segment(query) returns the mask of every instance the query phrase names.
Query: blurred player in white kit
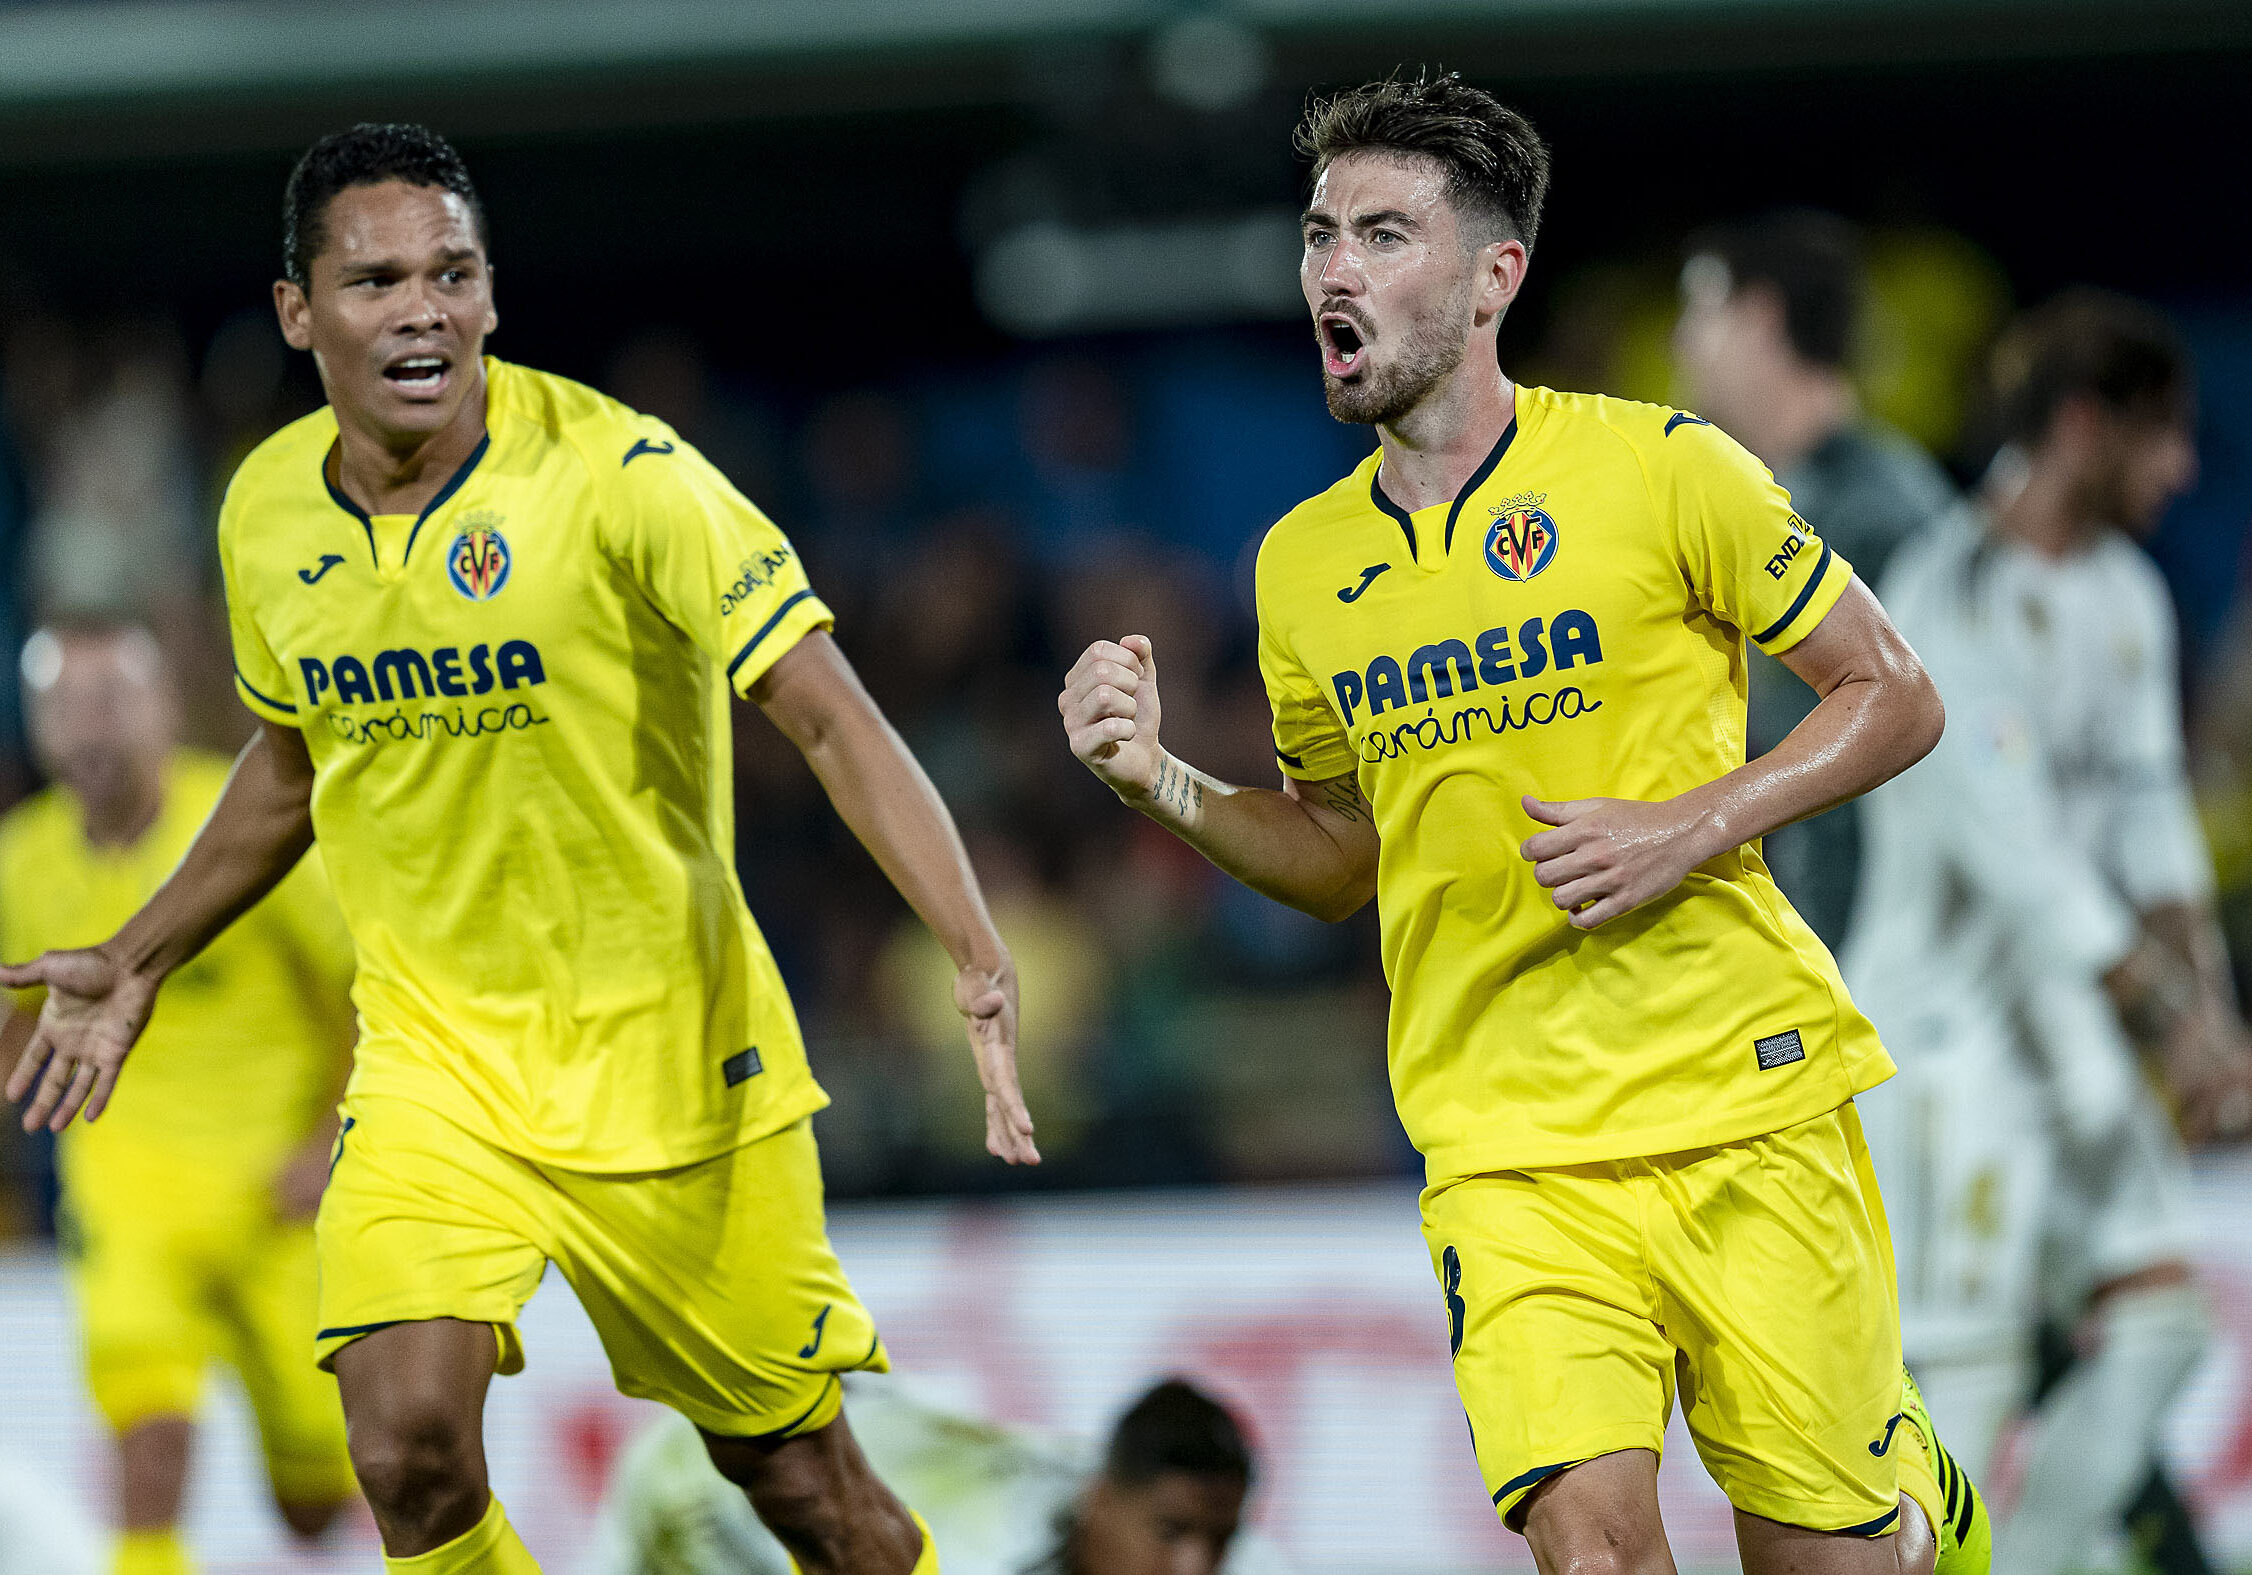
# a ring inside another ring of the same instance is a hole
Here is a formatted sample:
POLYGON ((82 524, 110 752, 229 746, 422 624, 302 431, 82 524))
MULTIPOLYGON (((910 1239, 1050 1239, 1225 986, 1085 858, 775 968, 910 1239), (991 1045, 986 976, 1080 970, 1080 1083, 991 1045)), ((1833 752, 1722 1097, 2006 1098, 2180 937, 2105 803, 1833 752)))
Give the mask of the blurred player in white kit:
POLYGON ((2246 1039, 2212 912, 2212 872, 2185 775, 2174 610, 2158 570, 2135 544, 2195 477, 2193 376, 2183 346, 2158 314, 2115 296, 2072 291, 2020 320, 1996 349, 1993 384, 2002 447, 1979 498, 1898 550, 1880 595, 1939 683, 1952 723, 1930 759, 1868 798, 1866 857, 1844 971, 1902 1069, 1862 1106, 1897 1245, 1906 1355, 1963 1467, 1983 1481, 2002 1430, 2030 1393, 2032 1332, 2043 1314, 2080 1326, 2085 1354, 2033 1416, 2018 1507, 1995 1533, 1996 1575, 2047 1575, 2084 1564, 2145 1478, 2167 1409, 2199 1361, 2208 1326, 2189 1260, 2194 1246, 2184 1142, 2242 1135, 2252 1115, 2246 1039))
MULTIPOLYGON (((1228 1410, 1185 1381, 1170 1378, 1147 1391, 1120 1417, 1103 1449, 960 1416, 920 1403, 893 1380, 869 1383, 855 1375, 844 1379, 852 1428, 873 1463, 921 1508, 944 1555, 946 1575, 1290 1575, 1275 1545, 1241 1524, 1255 1469, 1251 1447, 1228 1410)), ((605 1503, 593 1551, 580 1575, 792 1575, 793 1565, 744 1500, 714 1469, 692 1426, 674 1416, 652 1426, 627 1450, 605 1503)))

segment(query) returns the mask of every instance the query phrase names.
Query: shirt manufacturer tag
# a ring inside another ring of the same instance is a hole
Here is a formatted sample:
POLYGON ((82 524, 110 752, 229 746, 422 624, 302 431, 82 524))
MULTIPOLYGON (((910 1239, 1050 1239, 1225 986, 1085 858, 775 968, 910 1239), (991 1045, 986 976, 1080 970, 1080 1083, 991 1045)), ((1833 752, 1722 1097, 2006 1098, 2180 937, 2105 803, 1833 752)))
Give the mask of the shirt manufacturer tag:
POLYGON ((1805 1060, 1805 1053, 1799 1031, 1793 1029, 1783 1033, 1761 1038, 1754 1042, 1758 1065, 1761 1070, 1768 1070, 1805 1060))
POLYGON ((753 1046, 729 1057, 721 1064, 726 1085, 730 1087, 736 1086, 761 1073, 763 1066, 757 1047, 753 1046))

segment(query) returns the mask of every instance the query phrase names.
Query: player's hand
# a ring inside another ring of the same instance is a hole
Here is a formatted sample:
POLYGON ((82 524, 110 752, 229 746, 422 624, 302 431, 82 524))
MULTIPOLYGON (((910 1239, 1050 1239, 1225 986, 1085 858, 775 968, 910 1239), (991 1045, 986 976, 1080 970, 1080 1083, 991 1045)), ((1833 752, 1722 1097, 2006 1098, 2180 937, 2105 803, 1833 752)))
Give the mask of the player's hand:
POLYGON ((2179 1017, 2159 1054, 2167 1084, 2175 1097, 2178 1121, 2185 1141, 2191 1144, 2240 1141, 2252 1135, 2252 1044, 2233 1012, 2220 1003, 2206 1002, 2179 1017))
POLYGON ((985 1098, 987 1151, 1011 1164, 1039 1164, 1040 1156, 1033 1139, 1034 1126, 1024 1101, 1017 1073, 1015 1051, 1018 1015, 1018 985, 1013 962, 1005 958, 997 968, 972 964, 959 969, 955 983, 955 1004, 963 1015, 985 1098))
POLYGON ((23 1112, 22 1128, 29 1133, 44 1125, 58 1133, 83 1109, 89 1122, 102 1114, 126 1057, 151 1016, 159 980, 134 973, 99 948, 48 952, 28 963, 0 968, 0 985, 16 989, 44 987, 48 993, 33 1034, 7 1080, 5 1094, 12 1103, 30 1099, 23 1112))
POLYGON ((1147 636, 1129 635, 1119 642, 1098 641, 1088 647, 1069 672, 1058 705, 1073 754, 1120 797, 1130 802, 1147 798, 1154 789, 1165 756, 1158 739, 1160 710, 1154 649, 1147 636))
POLYGON ((1697 817, 1677 800, 1654 802, 1593 798, 1557 803, 1524 796, 1523 807, 1534 820, 1554 829, 1538 832, 1521 844, 1522 857, 1535 864, 1535 876, 1576 929, 1589 930, 1673 890, 1696 865, 1711 855, 1696 844, 1697 817))

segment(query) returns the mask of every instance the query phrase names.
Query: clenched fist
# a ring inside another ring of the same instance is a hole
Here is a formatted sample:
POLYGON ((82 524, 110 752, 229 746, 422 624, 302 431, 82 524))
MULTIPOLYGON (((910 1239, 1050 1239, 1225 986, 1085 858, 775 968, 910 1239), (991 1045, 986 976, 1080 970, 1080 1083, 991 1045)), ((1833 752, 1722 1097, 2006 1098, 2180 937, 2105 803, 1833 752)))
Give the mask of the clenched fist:
POLYGON ((1147 798, 1155 789, 1166 757, 1158 739, 1160 713, 1156 662, 1149 638, 1131 634, 1119 642, 1098 641, 1088 647, 1070 671, 1057 703, 1073 754, 1120 797, 1129 802, 1147 798))

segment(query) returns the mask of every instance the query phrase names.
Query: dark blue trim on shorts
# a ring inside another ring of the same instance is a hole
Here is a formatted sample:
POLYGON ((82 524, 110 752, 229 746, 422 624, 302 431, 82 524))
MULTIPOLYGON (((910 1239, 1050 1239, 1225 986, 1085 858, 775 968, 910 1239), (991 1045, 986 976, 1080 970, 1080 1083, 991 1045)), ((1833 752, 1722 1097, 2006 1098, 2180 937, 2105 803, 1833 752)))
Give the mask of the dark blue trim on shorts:
POLYGON ((1801 613, 1824 580, 1833 555, 1832 547, 1825 541, 1821 556, 1809 580, 1783 616, 1765 630, 1753 636, 1754 642, 1764 647, 1766 642, 1781 635, 1801 613))
POLYGON ((738 652, 727 668, 727 677, 732 682, 735 674, 753 652, 776 628, 793 608, 815 594, 810 587, 801 590, 788 597, 738 652))
POLYGON ((1900 1514, 1899 1506, 1895 1504, 1890 1510, 1876 1518, 1858 1525, 1843 1528, 1835 1535, 1874 1537, 1892 1529, 1900 1514))
POLYGON ((417 1320, 403 1319, 393 1319, 352 1326, 344 1326, 318 1330, 316 1340, 341 1337, 358 1337, 403 1323, 417 1320))
POLYGON ((1521 1490, 1537 1485, 1549 1477, 1561 1472, 1580 1462, 1576 1461, 1565 1461, 1534 1468, 1512 1479, 1492 1494, 1492 1500, 1497 1507, 1507 1498, 1521 1490))

